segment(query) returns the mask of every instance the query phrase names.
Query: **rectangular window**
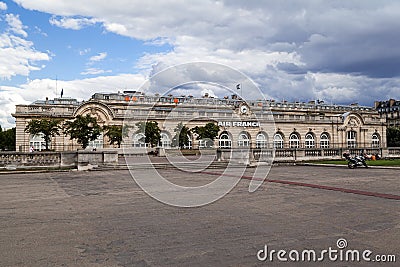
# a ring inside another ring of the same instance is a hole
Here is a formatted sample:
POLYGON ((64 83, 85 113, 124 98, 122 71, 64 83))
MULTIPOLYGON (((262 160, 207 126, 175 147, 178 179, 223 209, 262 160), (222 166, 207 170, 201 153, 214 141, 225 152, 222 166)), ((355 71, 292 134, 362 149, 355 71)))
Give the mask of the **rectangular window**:
POLYGON ((347 145, 349 148, 353 148, 357 147, 357 142, 356 137, 357 133, 354 131, 348 131, 347 134, 347 145))

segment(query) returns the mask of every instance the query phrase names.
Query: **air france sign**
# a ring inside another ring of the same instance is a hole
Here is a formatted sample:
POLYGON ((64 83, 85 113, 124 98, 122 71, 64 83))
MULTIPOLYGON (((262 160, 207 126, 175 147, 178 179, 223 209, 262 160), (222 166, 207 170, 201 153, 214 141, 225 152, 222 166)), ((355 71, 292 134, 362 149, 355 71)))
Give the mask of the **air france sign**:
POLYGON ((218 122, 218 126, 223 127, 259 127, 260 125, 261 124, 257 121, 221 121, 223 122, 218 122))

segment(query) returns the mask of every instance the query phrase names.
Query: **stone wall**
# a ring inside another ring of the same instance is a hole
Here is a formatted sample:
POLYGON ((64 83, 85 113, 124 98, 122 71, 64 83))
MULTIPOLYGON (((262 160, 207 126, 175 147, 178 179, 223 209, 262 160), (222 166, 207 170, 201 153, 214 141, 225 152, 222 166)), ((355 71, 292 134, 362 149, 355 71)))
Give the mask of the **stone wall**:
POLYGON ((347 151, 352 155, 359 155, 363 153, 370 154, 377 154, 384 158, 400 158, 400 148, 333 148, 321 149, 323 148, 313 149, 300 148, 298 149, 217 149, 217 161, 223 161, 232 160, 239 163, 258 162, 271 162, 272 160, 275 162, 295 162, 313 160, 320 160, 343 159, 343 153, 347 151))
POLYGON ((31 153, 19 152, 0 152, 0 169, 6 169, 10 170, 15 169, 45 169, 76 168, 80 169, 79 166, 89 166, 110 165, 114 165, 118 164, 118 151, 104 151, 98 152, 82 151, 70 152, 35 152, 31 153))

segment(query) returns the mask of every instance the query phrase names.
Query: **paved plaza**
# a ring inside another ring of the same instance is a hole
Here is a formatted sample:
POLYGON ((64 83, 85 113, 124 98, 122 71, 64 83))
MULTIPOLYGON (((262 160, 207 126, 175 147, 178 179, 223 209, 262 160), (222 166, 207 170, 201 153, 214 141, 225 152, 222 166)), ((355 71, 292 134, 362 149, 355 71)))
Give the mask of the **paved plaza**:
MULTIPOLYGON (((16 174, 0 174, 0 266, 272 266, 276 265, 291 266, 322 266, 321 262, 279 262, 276 257, 273 262, 258 260, 256 254, 267 245, 269 249, 296 250, 312 249, 320 251, 331 247, 337 249, 337 240, 341 238, 347 239, 347 249, 371 250, 374 254, 396 254, 397 263, 382 263, 378 266, 396 266, 400 260, 400 199, 400 181, 398 169, 380 169, 376 168, 351 170, 342 167, 288 166, 273 166, 266 182, 254 193, 248 193, 249 180, 243 178, 230 193, 214 203, 199 208, 178 208, 161 203, 150 197, 139 188, 127 170, 77 172, 79 171, 16 174), (355 190, 353 194, 330 188, 355 190), (371 192, 370 196, 358 192, 371 192)), ((171 169, 161 169, 161 174, 177 184, 192 185, 206 184, 216 178, 214 174, 224 170, 213 169, 205 173, 189 173, 171 169)), ((327 257, 324 261, 323 266, 375 266, 377 263, 329 261, 327 257)), ((255 169, 249 168, 244 176, 250 176, 255 169)))

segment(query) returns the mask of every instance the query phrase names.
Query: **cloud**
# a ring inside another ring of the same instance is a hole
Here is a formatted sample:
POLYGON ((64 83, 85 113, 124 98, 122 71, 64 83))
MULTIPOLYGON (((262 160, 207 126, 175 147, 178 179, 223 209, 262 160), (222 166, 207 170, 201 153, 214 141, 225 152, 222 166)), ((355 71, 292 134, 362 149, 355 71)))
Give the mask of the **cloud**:
POLYGON ((335 2, 323 3, 318 1, 284 2, 271 1, 251 4, 240 1, 203 1, 199 4, 179 1, 158 2, 152 3, 151 8, 136 1, 121 0, 112 2, 99 2, 95 0, 88 0, 77 5, 69 1, 50 2, 42 0, 34 1, 19 0, 15 1, 26 8, 44 11, 63 17, 54 21, 70 21, 74 25, 83 25, 98 22, 108 31, 146 41, 159 40, 167 41, 176 48, 182 48, 181 52, 199 48, 191 40, 200 40, 201 48, 210 53, 222 48, 237 54, 244 50, 296 53, 309 70, 315 72, 338 72, 360 74, 372 77, 391 77, 400 75, 394 67, 399 60, 400 51, 396 47, 400 40, 400 35, 394 34, 399 27, 400 3, 393 1, 384 1, 363 3, 351 1, 339 4, 335 2), (380 64, 380 68, 375 68, 376 64, 380 64))
POLYGON ((34 26, 34 32, 35 34, 39 34, 45 37, 48 37, 48 34, 42 31, 42 29, 37 26, 34 26))
POLYGON ((98 54, 99 55, 93 56, 89 59, 92 63, 93 62, 101 61, 107 57, 107 53, 106 52, 102 52, 98 54))
POLYGON ((121 75, 109 76, 100 76, 93 78, 66 81, 62 80, 40 79, 29 80, 24 84, 17 87, 5 86, 0 86, 0 104, 2 108, 0 111, 0 125, 4 128, 8 128, 15 127, 15 119, 10 115, 15 112, 16 104, 28 104, 40 99, 44 100, 47 96, 50 99, 60 96, 61 88, 64 90, 64 97, 70 97, 75 98, 80 101, 89 99, 95 92, 113 92, 122 91, 126 89, 137 89, 145 82, 145 76, 141 74, 119 74, 121 75))
MULTIPOLYGON (((396 1, 341 1, 210 1, 193 2, 177 1, 158 1, 144 6, 141 1, 125 0, 105 1, 89 0, 83 1, 78 5, 72 1, 14 0, 26 9, 37 10, 54 15, 50 21, 57 26, 72 29, 78 29, 95 24, 106 31, 144 41, 148 45, 170 44, 170 51, 144 54, 135 64, 137 69, 154 74, 166 67, 181 63, 193 61, 206 61, 224 64, 237 69, 250 76, 268 97, 295 101, 301 99, 321 98, 329 102, 351 103, 356 101, 371 106, 375 98, 399 96, 400 51, 397 47, 400 40, 400 35, 396 34, 400 26, 400 3, 396 1)), ((187 72, 164 78, 158 84, 170 84, 174 79, 181 80, 206 73, 204 69, 192 69, 196 75, 187 72)), ((102 70, 89 65, 86 74, 101 74, 102 70)), ((107 55, 98 54, 93 59, 104 59, 107 55)), ((105 78, 113 81, 114 76, 105 78)), ((215 76, 216 80, 223 78, 215 76)))
POLYGON ((83 56, 84 55, 88 54, 91 50, 91 48, 84 48, 86 49, 79 50, 79 55, 83 56))
POLYGON ((8 24, 8 32, 12 32, 16 34, 26 38, 28 35, 24 29, 25 28, 26 28, 22 23, 18 15, 10 14, 6 14, 5 17, 5 19, 8 24))
POLYGON ((105 71, 105 70, 94 68, 86 68, 85 71, 80 73, 80 74, 85 75, 96 75, 106 73, 110 73, 113 71, 109 70, 105 71))
POLYGON ((106 22, 103 24, 105 29, 110 32, 116 33, 117 34, 126 36, 129 35, 128 32, 127 28, 122 24, 116 23, 108 23, 106 22))
POLYGON ((2 107, 0 110, 0 125, 3 129, 15 127, 15 118, 14 118, 10 115, 15 112, 15 106, 18 104, 28 104, 28 100, 27 102, 22 96, 20 90, 16 90, 16 88, 7 88, 3 86, 0 86, 0 106, 2 107))
POLYGON ((54 16, 49 19, 50 24, 61 28, 76 30, 79 30, 85 27, 90 26, 96 24, 96 20, 95 19, 83 18, 79 18, 63 17, 59 18, 54 16))
POLYGON ((11 77, 18 75, 28 76, 30 72, 34 70, 39 70, 43 67, 36 65, 37 62, 50 60, 49 54, 35 50, 33 43, 17 36, 5 34, 0 34, 0 78, 5 79, 11 79, 11 77))
POLYGON ((2 2, 0 2, 0 10, 7 10, 7 7, 6 3, 2 2))
POLYGON ((372 106, 374 100, 386 100, 400 95, 400 78, 373 78, 365 76, 354 76, 347 74, 318 73, 312 75, 314 80, 314 90, 316 98, 329 100, 329 103, 351 103, 356 102, 364 105, 368 105, 372 106))
MULTIPOLYGON (((106 52, 102 52, 98 54, 89 58, 89 62, 86 65, 86 69, 79 74, 84 75, 97 75, 106 73, 110 73, 113 71, 111 70, 104 70, 99 68, 91 67, 97 62, 103 61, 107 56, 107 54, 106 52)), ((87 51, 88 52, 91 50, 87 51)))
MULTIPOLYGON (((4 19, 7 24, 6 31, 0 34, 0 79, 11 79, 11 77, 18 75, 28 76, 31 71, 43 69, 43 65, 39 66, 37 64, 42 61, 49 61, 50 57, 48 53, 41 52, 36 50, 33 43, 26 39, 28 35, 24 29, 28 27, 23 25, 18 15, 10 14, 5 14, 4 19)), ((5 6, 0 4, 3 8, 5 6)))

